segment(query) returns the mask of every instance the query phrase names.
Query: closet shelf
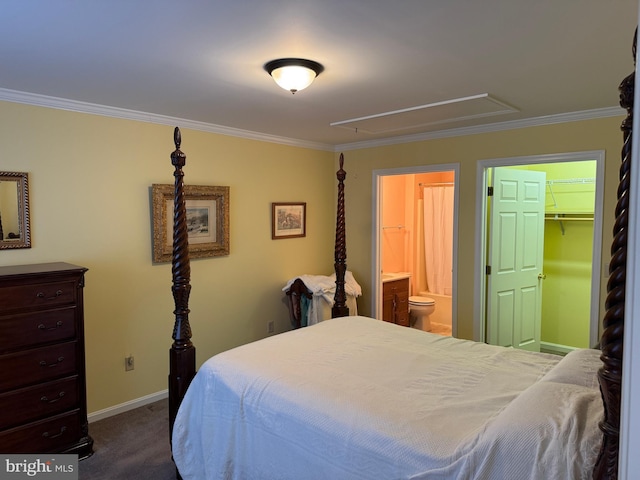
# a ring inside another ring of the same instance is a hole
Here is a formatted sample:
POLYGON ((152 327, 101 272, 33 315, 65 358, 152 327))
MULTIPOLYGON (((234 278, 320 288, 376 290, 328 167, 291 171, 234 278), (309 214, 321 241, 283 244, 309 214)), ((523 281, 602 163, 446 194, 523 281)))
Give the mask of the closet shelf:
POLYGON ((593 222, 594 218, 593 214, 582 214, 574 213, 576 214, 545 213, 545 220, 550 220, 558 222, 561 229, 562 235, 565 235, 564 221, 588 221, 593 222))
POLYGON ((594 184, 596 179, 594 178, 570 178, 566 179, 547 180, 546 183, 549 187, 555 184, 594 184))
POLYGON ((571 221, 593 221, 594 218, 593 214, 549 214, 545 214, 545 219, 549 220, 553 220, 564 221, 564 220, 571 221))

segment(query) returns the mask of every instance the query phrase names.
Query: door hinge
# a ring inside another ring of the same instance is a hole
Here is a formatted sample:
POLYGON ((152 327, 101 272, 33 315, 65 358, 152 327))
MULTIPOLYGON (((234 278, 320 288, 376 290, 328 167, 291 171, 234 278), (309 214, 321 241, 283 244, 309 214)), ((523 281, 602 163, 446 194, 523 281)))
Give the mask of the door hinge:
POLYGON ((494 188, 493 186, 490 186, 489 185, 487 194, 489 197, 493 196, 494 188))
POLYGON ((486 275, 490 275, 491 273, 491 266, 489 265, 487 265, 485 271, 486 271, 486 275))

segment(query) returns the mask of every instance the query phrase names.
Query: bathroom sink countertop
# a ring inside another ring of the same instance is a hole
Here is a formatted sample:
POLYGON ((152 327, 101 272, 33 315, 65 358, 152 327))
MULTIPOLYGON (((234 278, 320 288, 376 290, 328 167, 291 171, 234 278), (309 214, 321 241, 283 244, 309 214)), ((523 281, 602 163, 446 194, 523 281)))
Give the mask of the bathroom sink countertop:
POLYGON ((409 278, 411 277, 411 273, 407 272, 398 272, 396 273, 382 273, 381 275, 381 279, 382 283, 409 278))

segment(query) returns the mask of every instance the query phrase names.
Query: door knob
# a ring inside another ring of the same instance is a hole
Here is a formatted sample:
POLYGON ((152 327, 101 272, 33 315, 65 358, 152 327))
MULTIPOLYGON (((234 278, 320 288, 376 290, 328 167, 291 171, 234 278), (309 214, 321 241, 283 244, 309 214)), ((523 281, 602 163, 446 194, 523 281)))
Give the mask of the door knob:
POLYGON ((542 280, 546 279, 546 274, 541 273, 539 274, 538 275, 538 279, 541 280, 542 280))

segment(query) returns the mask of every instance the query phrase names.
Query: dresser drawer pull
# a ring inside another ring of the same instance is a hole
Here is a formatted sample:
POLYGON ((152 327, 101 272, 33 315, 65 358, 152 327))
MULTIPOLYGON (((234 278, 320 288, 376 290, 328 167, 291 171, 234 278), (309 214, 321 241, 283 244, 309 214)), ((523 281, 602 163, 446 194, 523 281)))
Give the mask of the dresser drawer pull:
POLYGON ((61 321, 57 321, 54 327, 47 327, 43 324, 39 324, 37 327, 38 329, 46 331, 56 330, 58 328, 63 326, 63 322, 61 321))
POLYGON ((45 293, 43 292, 38 292, 37 295, 38 298, 44 298, 48 300, 51 300, 56 298, 62 295, 63 293, 63 291, 61 290, 57 290, 54 296, 48 297, 45 298, 45 293))
POLYGON ((40 366, 45 367, 54 367, 61 363, 64 359, 63 355, 62 357, 61 355, 59 358, 58 356, 57 362, 48 364, 45 360, 42 360, 39 362, 40 366))
POLYGON ((56 402, 63 398, 65 396, 65 392, 64 391, 60 391, 62 392, 59 392, 58 396, 53 398, 54 399, 49 400, 47 396, 42 396, 40 400, 45 403, 47 403, 51 404, 56 402))
POLYGON ((44 432, 42 435, 42 437, 50 439, 54 439, 59 437, 62 436, 67 429, 67 428, 68 427, 64 426, 60 429, 59 433, 52 435, 48 432, 44 432))

